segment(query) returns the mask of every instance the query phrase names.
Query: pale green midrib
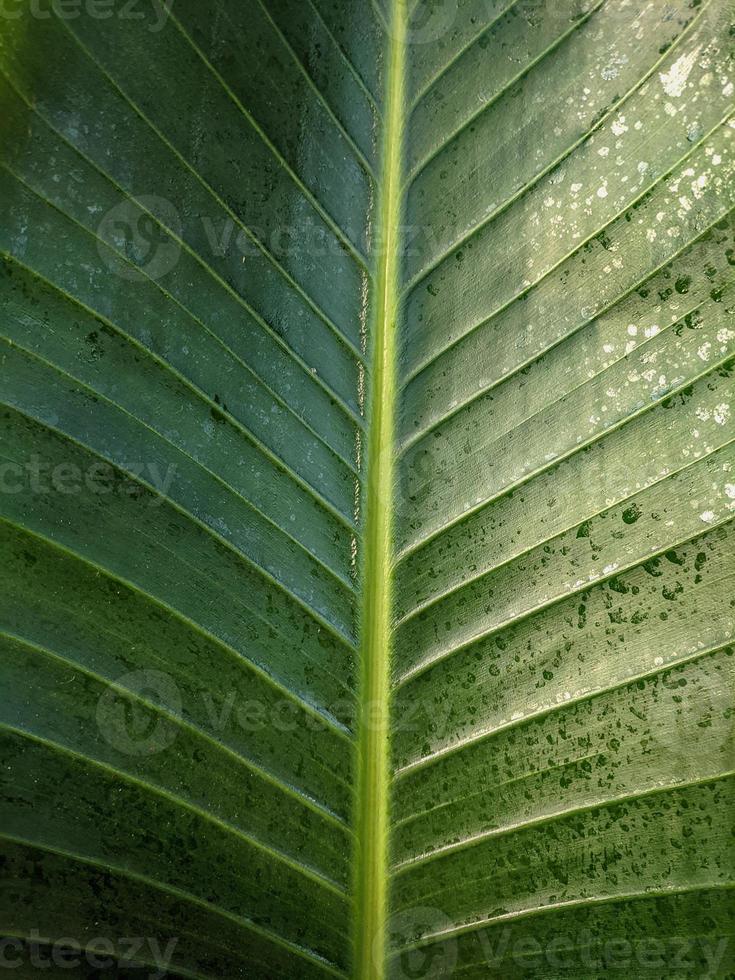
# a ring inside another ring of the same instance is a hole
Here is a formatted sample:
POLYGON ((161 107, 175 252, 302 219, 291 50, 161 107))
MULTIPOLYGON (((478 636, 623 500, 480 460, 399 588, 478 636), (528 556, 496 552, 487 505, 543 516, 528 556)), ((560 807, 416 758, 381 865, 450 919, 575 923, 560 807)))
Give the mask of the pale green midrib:
POLYGON ((382 980, 385 974, 386 950, 385 932, 388 897, 388 836, 390 773, 388 736, 389 716, 392 565, 392 521, 394 474, 394 425, 396 390, 396 354, 395 331, 399 292, 399 260, 404 120, 405 20, 403 0, 392 0, 386 87, 386 107, 377 245, 372 384, 369 397, 370 425, 368 443, 364 565, 364 597, 362 615, 360 714, 358 734, 358 782, 356 806, 356 876, 354 977, 358 980, 382 980))

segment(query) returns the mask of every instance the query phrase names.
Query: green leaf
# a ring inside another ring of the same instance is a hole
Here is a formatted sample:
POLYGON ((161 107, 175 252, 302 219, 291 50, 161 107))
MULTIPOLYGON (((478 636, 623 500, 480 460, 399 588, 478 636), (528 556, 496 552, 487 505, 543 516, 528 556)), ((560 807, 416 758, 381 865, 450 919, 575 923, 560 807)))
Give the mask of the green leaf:
POLYGON ((0 14, 0 369, 0 652, 2 741, 0 963, 24 975, 313 978, 731 977, 733 958, 733 679, 735 264, 735 33, 731 0, 247 0, 7 1, 0 14))

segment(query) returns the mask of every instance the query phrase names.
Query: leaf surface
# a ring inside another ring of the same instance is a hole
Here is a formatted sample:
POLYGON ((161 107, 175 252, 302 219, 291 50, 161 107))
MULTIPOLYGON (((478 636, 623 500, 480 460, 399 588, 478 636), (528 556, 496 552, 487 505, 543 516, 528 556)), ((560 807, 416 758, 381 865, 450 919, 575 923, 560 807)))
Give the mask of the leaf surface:
POLYGON ((93 973, 97 960, 178 978, 443 977, 729 976, 732 968, 733 582, 735 287, 733 10, 730 1, 358 0, 155 2, 131 12, 10 7, 0 33, 0 200, 2 412, 0 416, 0 661, 3 675, 0 932, 23 974, 93 973))

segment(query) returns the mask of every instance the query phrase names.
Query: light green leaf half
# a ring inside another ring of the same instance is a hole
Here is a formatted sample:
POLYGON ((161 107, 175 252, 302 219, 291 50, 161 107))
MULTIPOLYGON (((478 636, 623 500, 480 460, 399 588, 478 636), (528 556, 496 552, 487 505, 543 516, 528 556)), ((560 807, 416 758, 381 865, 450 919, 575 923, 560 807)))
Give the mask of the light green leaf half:
POLYGON ((0 506, 1 846, 0 954, 19 976, 159 975, 174 978, 441 978, 732 977, 733 963, 733 694, 735 259, 735 11, 730 0, 191 0, 46 4, 8 0, 0 14, 0 506))

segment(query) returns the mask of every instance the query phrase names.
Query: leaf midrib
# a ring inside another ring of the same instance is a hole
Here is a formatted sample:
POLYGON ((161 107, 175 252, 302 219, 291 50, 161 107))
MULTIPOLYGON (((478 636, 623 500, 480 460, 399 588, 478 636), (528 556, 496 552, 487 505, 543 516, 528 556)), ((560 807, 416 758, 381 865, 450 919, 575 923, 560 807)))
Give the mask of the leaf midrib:
POLYGON ((389 730, 391 611, 393 559, 392 528, 393 503, 396 384, 396 325, 400 295, 399 262, 402 203, 406 38, 405 0, 391 0, 385 102, 386 106, 375 270, 376 300, 373 323, 372 375, 369 400, 371 422, 367 455, 366 532, 364 545, 360 709, 357 750, 355 954, 354 973, 359 980, 381 980, 385 976, 390 769, 388 736, 389 730))

